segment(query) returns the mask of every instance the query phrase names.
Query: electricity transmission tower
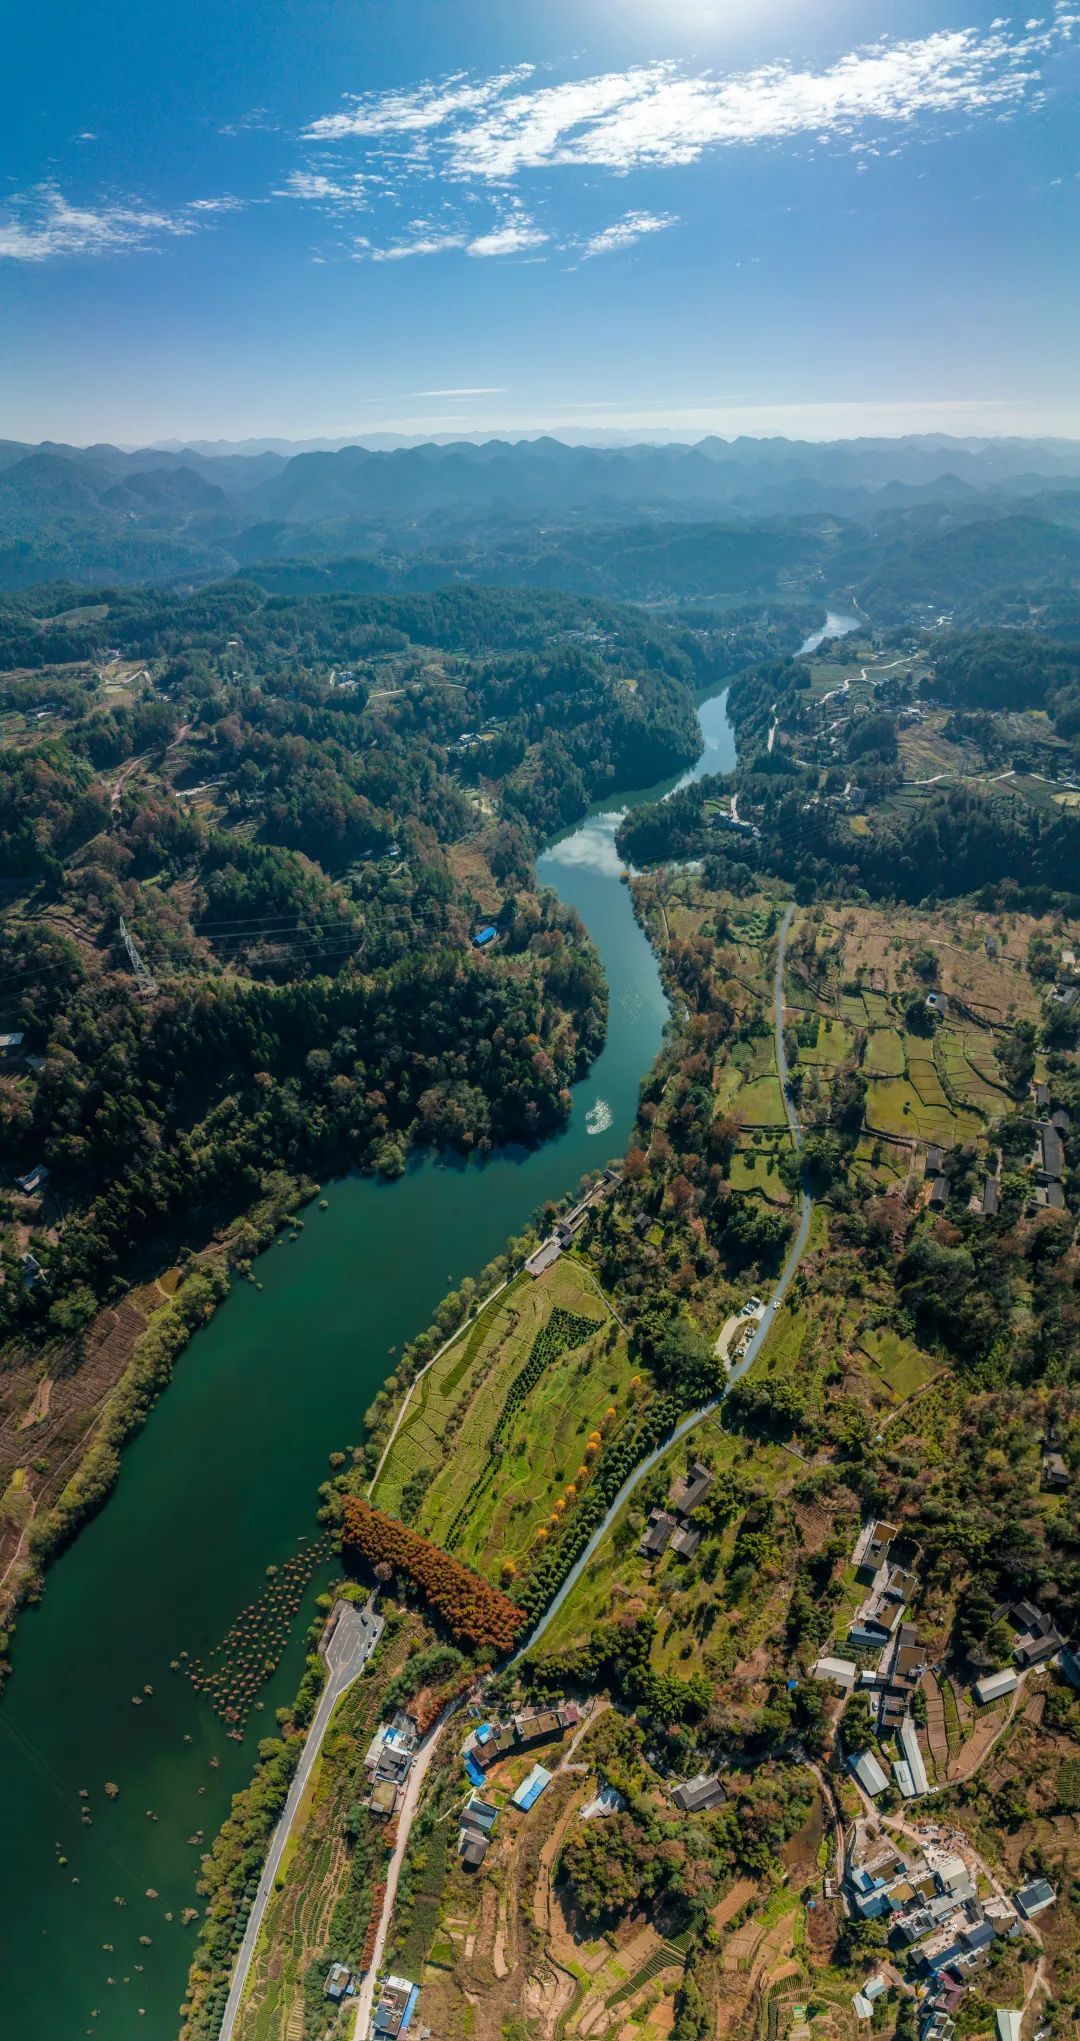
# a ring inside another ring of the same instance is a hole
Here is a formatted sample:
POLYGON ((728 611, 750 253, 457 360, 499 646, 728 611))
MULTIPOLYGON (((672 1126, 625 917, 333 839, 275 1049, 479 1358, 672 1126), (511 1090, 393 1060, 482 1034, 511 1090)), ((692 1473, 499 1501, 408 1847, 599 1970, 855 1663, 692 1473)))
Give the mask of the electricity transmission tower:
POLYGON ((121 915, 120 922, 120 933, 136 978, 139 995, 146 998, 153 997, 159 991, 158 983, 140 953, 128 928, 125 920, 121 915))

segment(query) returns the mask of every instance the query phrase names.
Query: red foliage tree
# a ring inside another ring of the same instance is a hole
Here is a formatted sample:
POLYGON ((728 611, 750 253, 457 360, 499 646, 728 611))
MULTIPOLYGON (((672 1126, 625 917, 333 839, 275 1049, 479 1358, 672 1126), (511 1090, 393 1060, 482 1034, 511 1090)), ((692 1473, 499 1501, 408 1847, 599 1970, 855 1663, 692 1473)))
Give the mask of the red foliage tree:
POLYGON ((509 1650, 527 1618, 523 1610, 489 1582, 396 1519, 376 1509, 360 1497, 347 1497, 344 1502, 343 1551, 349 1559, 361 1559, 374 1570, 384 1563, 411 1580, 457 1641, 475 1650, 490 1649, 499 1657, 509 1650))

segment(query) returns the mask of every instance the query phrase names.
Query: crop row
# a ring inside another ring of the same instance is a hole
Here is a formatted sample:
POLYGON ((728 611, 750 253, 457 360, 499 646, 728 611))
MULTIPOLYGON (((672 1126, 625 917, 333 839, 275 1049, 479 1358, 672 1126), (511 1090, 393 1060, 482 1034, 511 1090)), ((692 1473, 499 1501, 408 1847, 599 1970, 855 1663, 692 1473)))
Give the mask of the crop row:
POLYGON ((654 1397, 645 1408, 631 1432, 623 1432, 609 1444, 597 1462, 594 1477, 581 1502, 567 1522, 566 1531, 557 1544, 546 1548, 514 1595, 531 1621, 537 1620, 547 1606, 607 1512, 628 1476, 644 1457, 673 1429, 684 1407, 677 1393, 667 1393, 654 1397))
POLYGON ((574 1349, 599 1328, 599 1322, 556 1306, 536 1336, 526 1361, 509 1385, 502 1409, 489 1437, 488 1456, 446 1530, 446 1544, 452 1547, 465 1527, 476 1499, 490 1476, 494 1458, 510 1420, 548 1367, 564 1353, 574 1349))

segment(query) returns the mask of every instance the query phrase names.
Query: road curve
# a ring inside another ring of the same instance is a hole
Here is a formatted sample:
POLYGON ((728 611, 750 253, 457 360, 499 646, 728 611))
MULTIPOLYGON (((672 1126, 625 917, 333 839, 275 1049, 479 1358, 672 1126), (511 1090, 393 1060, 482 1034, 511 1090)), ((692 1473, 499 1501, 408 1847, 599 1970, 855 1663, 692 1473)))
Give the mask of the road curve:
MULTIPOLYGON (((664 1455, 703 1420, 719 1407, 721 1396, 683 1418, 671 1433, 639 1463, 620 1488, 611 1506, 530 1635, 511 1660, 512 1665, 536 1646, 583 1573, 626 1501, 664 1455)), ((812 1216, 812 1202, 804 1186, 801 1190, 798 1227, 765 1314, 739 1362, 731 1369, 724 1390, 746 1373, 767 1339, 775 1312, 783 1302, 807 1244, 812 1216)), ((783 1039, 785 1005, 783 988, 785 944, 795 911, 791 904, 785 910, 780 927, 774 981, 774 1026, 778 1072, 789 1129, 797 1151, 802 1146, 802 1131, 789 1089, 789 1075, 783 1039)))
MULTIPOLYGON (((338 1697, 358 1674, 372 1646, 355 1662, 361 1640, 335 1648, 348 1616, 356 1624, 368 1618, 349 1607, 339 1620, 326 1654, 332 1670, 264 1870, 238 1959, 219 2041, 230 2041, 263 1914, 299 1801, 338 1697)), ((365 2041, 401 1870, 424 1781, 442 1730, 453 1709, 448 1709, 431 1730, 415 1756, 397 1823, 397 1837, 390 1862, 374 1950, 356 2001, 354 2041, 365 2041)), ((632 1472, 527 1641, 508 1663, 513 1664, 538 1642, 582 1574, 629 1496, 669 1449, 720 1406, 720 1397, 686 1416, 632 1472)), ((747 1371, 768 1335, 773 1315, 784 1299, 808 1239, 812 1206, 804 1187, 798 1228, 764 1318, 728 1379, 728 1386, 747 1371)), ((788 906, 780 926, 774 984, 774 1023, 778 1069, 790 1131, 797 1150, 802 1144, 801 1128, 788 1089, 788 1073, 783 1041, 784 1013, 783 979, 785 943, 795 908, 788 906)))
POLYGON ((328 1678, 306 1738, 283 1812, 276 1827, 236 1961, 230 1990, 219 2033, 220 2041, 231 2041, 246 1986, 249 1969, 267 1905, 295 1816, 336 1704, 363 1669, 381 1633, 384 1620, 375 1614, 373 1599, 360 1611, 352 1603, 339 1603, 336 1620, 323 1654, 328 1666, 328 1678))

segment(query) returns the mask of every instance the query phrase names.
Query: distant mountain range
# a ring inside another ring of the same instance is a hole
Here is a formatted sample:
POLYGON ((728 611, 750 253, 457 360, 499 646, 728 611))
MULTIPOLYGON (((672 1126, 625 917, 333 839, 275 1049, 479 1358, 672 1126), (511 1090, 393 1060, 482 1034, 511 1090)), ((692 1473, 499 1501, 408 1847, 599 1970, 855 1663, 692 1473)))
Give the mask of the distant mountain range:
POLYGON ((430 441, 390 448, 357 444, 292 452, 284 441, 140 449, 0 441, 0 590, 60 579, 86 585, 148 581, 189 584, 253 569, 276 579, 284 564, 347 562, 356 586, 432 586, 437 578, 560 586, 641 599, 807 591, 843 571, 850 582, 874 568, 908 522, 930 555, 944 533, 995 524, 992 552, 1005 543, 1003 524, 1022 512, 1026 528, 1043 527, 1047 566, 1069 580, 1080 527, 1080 443, 1045 439, 967 439, 923 435, 830 442, 708 437, 694 444, 584 445, 555 438, 430 441))

